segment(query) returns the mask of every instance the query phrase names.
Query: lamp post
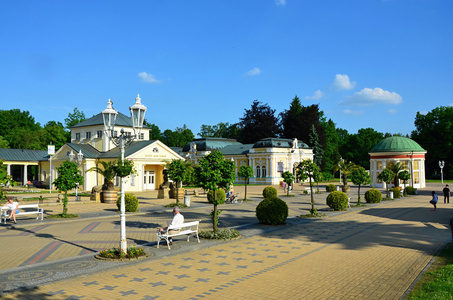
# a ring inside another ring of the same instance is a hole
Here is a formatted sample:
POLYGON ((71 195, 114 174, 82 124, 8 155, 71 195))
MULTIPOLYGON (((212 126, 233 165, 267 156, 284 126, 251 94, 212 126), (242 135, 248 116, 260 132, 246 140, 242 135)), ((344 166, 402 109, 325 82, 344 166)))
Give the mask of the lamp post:
MULTIPOLYGON (((83 158, 83 154, 80 149, 77 155, 77 160, 76 162, 78 166, 80 166, 82 162, 83 158)), ((75 191, 76 189, 75 196, 75 201, 78 201, 78 190, 79 184, 77 181, 75 184, 76 186, 75 191)), ((73 162, 75 157, 75 155, 71 149, 71 153, 69 155, 70 161, 73 162)))
POLYGON ((441 170, 441 181, 443 185, 443 169, 445 164, 444 161, 439 161, 439 166, 441 170))
MULTIPOLYGON (((134 135, 126 135, 122 127, 120 136, 114 135, 114 128, 116 119, 118 112, 112 107, 113 103, 110 99, 107 103, 107 108, 102 112, 104 124, 104 130, 107 136, 114 144, 120 148, 121 152, 121 160, 124 164, 124 159, 125 147, 130 144, 133 140, 139 136, 141 129, 143 125, 146 108, 141 102, 139 95, 137 95, 135 104, 129 108, 131 115, 132 126, 134 131, 134 135)), ((120 215, 120 221, 121 225, 120 232, 120 248, 123 252, 127 252, 126 229, 125 198, 125 193, 124 188, 125 182, 125 178, 121 176, 121 192, 120 215)))

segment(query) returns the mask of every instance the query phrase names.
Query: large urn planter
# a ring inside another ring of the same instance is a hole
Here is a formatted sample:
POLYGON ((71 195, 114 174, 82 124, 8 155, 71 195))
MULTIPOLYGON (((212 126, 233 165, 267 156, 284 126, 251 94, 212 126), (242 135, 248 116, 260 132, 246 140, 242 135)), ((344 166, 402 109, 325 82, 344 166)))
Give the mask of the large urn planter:
POLYGON ((343 185, 342 188, 342 192, 346 193, 350 192, 350 185, 343 185))
POLYGON ((118 195, 118 192, 113 190, 104 190, 102 193, 102 195, 103 203, 112 204, 116 204, 118 195))

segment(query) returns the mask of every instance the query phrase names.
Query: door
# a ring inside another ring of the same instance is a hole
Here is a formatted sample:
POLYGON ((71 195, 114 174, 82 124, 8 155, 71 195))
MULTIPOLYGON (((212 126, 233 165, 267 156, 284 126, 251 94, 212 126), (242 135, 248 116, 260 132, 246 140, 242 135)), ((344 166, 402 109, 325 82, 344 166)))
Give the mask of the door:
POLYGON ((144 190, 154 190, 155 188, 155 172, 153 171, 144 171, 144 190))

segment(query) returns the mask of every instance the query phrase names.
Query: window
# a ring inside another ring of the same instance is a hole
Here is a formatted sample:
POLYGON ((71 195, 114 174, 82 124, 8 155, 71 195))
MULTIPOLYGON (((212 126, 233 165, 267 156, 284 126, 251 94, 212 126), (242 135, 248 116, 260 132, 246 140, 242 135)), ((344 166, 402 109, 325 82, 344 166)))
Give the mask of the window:
POLYGON ((76 133, 75 136, 75 140, 80 140, 80 133, 76 133))
POLYGON ((143 140, 144 138, 144 133, 140 133, 139 139, 143 140))
POLYGON ((260 166, 257 166, 256 169, 256 177, 259 178, 261 177, 261 170, 260 166))
POLYGON ((103 134, 104 133, 100 130, 98 131, 97 132, 97 138, 102 138, 103 134))
POLYGON ((283 162, 278 162, 277 171, 279 172, 283 172, 284 171, 283 162))
POLYGON ((125 132, 125 136, 131 136, 131 132, 125 132))
POLYGON ((413 164, 414 170, 419 170, 419 161, 414 161, 413 164))
POLYGON ((266 167, 264 166, 262 166, 262 172, 261 173, 263 174, 261 174, 264 179, 266 176, 266 167))
POLYGON ((376 169, 378 170, 382 170, 383 169, 383 165, 381 161, 378 161, 376 164, 376 169))
POLYGON ((419 172, 414 172, 414 178, 413 180, 414 184, 418 184, 420 183, 419 178, 419 172))
POLYGON ((116 176, 114 182, 114 186, 119 186, 120 184, 120 177, 118 176, 116 176))
POLYGON ((117 137, 118 136, 118 132, 116 131, 112 131, 112 137, 117 137))
POLYGON ((91 132, 86 132, 86 139, 91 139, 91 132))
POLYGON ((403 167, 404 170, 408 170, 408 161, 401 161, 401 163, 403 167))

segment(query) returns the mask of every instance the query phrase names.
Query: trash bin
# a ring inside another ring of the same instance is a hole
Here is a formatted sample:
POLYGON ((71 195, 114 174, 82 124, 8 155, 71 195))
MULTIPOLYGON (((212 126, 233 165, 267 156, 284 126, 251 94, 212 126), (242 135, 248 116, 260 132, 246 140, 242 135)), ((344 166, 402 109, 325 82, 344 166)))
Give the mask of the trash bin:
POLYGON ((341 187, 340 189, 340 186, 337 186, 336 189, 336 191, 340 191, 341 187))
POLYGON ((190 196, 188 195, 184 195, 184 204, 188 207, 190 207, 190 196))
POLYGON ((390 199, 394 199, 394 192, 392 191, 389 192, 389 197, 390 199))

